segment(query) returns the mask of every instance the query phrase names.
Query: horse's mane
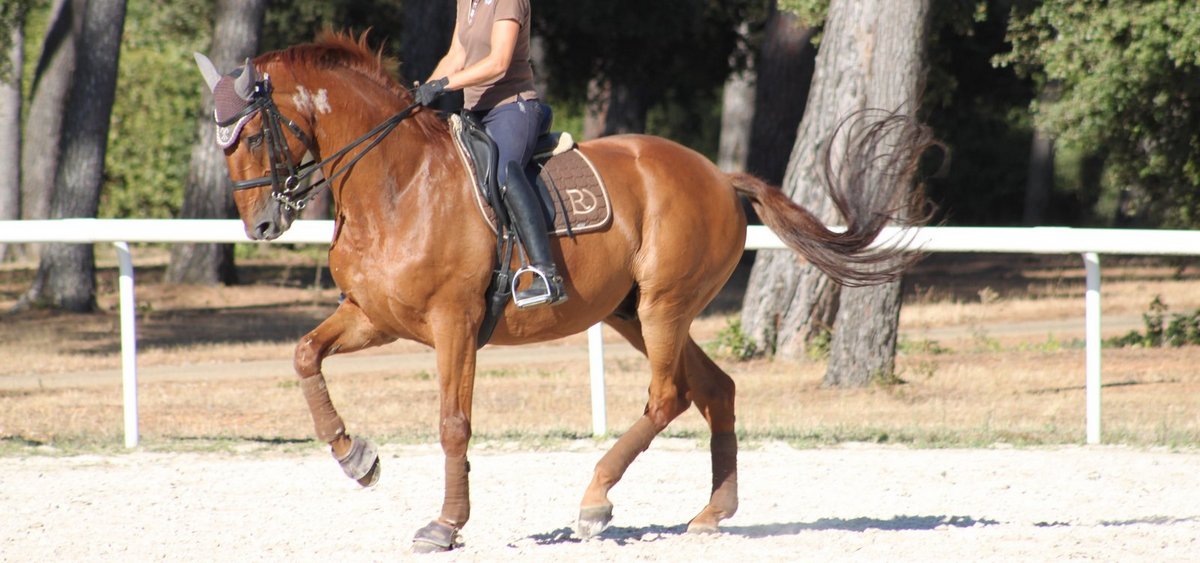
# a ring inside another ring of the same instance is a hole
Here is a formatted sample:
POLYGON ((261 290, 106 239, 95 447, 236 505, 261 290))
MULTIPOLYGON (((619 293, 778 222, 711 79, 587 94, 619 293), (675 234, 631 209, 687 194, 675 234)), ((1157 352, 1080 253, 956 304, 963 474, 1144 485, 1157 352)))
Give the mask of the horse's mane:
MULTIPOLYGON (((377 84, 397 97, 405 107, 413 102, 413 96, 396 78, 400 64, 398 60, 384 55, 381 49, 373 52, 367 44, 368 32, 364 32, 356 38, 349 33, 326 30, 319 35, 314 42, 294 46, 262 55, 255 60, 256 64, 275 62, 288 66, 302 66, 314 69, 349 69, 377 84)), ((430 111, 417 111, 411 117, 428 133, 444 132, 448 127, 430 111)))

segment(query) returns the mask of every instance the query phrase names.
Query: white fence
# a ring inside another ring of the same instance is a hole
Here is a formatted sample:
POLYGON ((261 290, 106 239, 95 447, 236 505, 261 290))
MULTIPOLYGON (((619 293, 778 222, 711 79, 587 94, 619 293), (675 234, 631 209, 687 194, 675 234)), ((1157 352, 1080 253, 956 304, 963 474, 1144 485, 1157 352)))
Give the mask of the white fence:
MULTIPOLYGON (((1200 231, 1117 230, 1061 228, 1057 227, 1009 228, 934 227, 921 229, 906 234, 903 242, 910 248, 920 248, 927 252, 973 252, 1055 254, 1081 254, 1086 268, 1085 320, 1086 442, 1092 444, 1100 443, 1101 331, 1099 254, 1156 255, 1200 255, 1200 231)), ((228 243, 249 242, 239 220, 140 220, 66 219, 38 221, 0 221, 0 243, 115 243, 120 266, 121 351, 124 401, 125 445, 131 448, 138 445, 136 338, 134 272, 128 243, 228 243)), ((602 342, 600 324, 588 330, 594 434, 601 435, 607 432, 602 342)), ((298 221, 276 242, 326 244, 332 239, 333 221, 298 221)), ((753 226, 748 228, 746 249, 782 249, 787 247, 765 227, 753 226)), ((879 240, 890 240, 897 232, 889 229, 879 240)))

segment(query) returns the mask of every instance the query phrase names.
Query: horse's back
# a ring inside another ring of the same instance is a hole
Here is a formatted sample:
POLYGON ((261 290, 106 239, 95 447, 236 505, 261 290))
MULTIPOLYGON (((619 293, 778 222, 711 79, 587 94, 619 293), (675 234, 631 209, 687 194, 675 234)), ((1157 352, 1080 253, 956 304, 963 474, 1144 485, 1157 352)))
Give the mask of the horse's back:
POLYGON ((700 285, 692 290, 708 291, 718 289, 728 277, 744 249, 746 218, 740 202, 727 176, 702 154, 670 140, 646 135, 620 135, 583 142, 579 148, 593 162, 609 188, 614 210, 614 230, 625 234, 634 246, 630 271, 641 288, 700 285), (715 283, 717 288, 706 287, 715 283))

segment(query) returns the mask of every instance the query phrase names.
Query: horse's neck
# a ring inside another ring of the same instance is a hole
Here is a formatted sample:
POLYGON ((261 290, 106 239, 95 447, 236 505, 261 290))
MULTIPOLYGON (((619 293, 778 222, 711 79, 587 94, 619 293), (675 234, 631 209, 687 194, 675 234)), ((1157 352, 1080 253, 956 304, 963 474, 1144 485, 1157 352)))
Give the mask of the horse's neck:
MULTIPOLYGON (((343 177, 334 183, 332 192, 336 203, 342 205, 341 199, 352 197, 370 205, 402 205, 401 200, 419 195, 411 193, 423 183, 462 182, 441 165, 454 157, 448 135, 444 139, 426 131, 413 116, 401 121, 397 126, 354 166, 356 170, 342 172, 343 177)), ((361 107, 340 107, 323 116, 318 116, 316 134, 321 153, 329 155, 359 140, 361 136, 393 116, 395 112, 363 112, 361 107), (340 119, 338 115, 355 116, 353 120, 340 119)), ((368 139, 350 151, 334 166, 343 166, 371 144, 373 139, 368 139)), ((385 103, 375 107, 388 107, 385 103)))

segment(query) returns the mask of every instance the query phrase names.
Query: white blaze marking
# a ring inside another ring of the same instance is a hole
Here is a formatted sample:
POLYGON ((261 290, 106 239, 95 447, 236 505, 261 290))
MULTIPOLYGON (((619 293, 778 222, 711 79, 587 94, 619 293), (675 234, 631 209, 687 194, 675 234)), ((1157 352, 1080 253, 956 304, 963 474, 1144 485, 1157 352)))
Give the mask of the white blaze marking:
POLYGON ((326 89, 319 89, 314 96, 304 86, 298 85, 296 93, 292 95, 292 100, 298 110, 305 111, 315 111, 319 113, 326 114, 330 113, 332 110, 328 100, 328 94, 326 89))
POLYGON ((328 100, 327 89, 322 88, 317 91, 316 95, 313 99, 316 111, 323 114, 329 114, 332 110, 328 100))

